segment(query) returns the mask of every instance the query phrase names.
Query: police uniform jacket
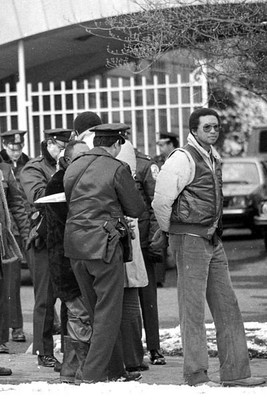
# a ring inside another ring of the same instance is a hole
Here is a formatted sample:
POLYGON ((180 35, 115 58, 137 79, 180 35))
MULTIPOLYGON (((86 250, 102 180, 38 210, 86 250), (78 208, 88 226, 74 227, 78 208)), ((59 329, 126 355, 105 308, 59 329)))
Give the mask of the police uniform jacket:
POLYGON ((137 218, 141 215, 144 210, 144 203, 132 177, 129 166, 123 162, 113 157, 104 149, 100 147, 95 148, 75 159, 67 169, 64 178, 64 185, 66 197, 69 206, 69 210, 66 224, 64 241, 65 255, 73 259, 101 259, 106 260, 107 254, 114 240, 115 246, 118 244, 115 229, 118 225, 119 221, 123 219, 125 215, 130 217, 137 218))
POLYGON ((3 262, 13 261, 13 255, 11 258, 10 254, 14 252, 9 252, 7 247, 9 238, 11 238, 12 247, 16 246, 15 252, 19 253, 20 258, 22 258, 20 251, 17 252, 17 246, 13 243, 13 239, 10 236, 11 227, 11 223, 10 214, 5 209, 5 202, 17 225, 21 236, 23 240, 27 240, 29 233, 29 223, 28 216, 25 209, 23 200, 17 183, 13 172, 11 167, 0 159, 0 167, 1 187, 3 191, 1 194, 1 211, 0 215, 1 231, 1 242, 2 250, 3 262))
POLYGON ((31 205, 38 199, 45 196, 46 185, 52 176, 56 171, 56 160, 53 159, 47 150, 46 145, 42 144, 42 155, 30 160, 22 169, 20 175, 20 180, 28 201, 31 205))
MULTIPOLYGON (((80 290, 70 264, 70 259, 64 256, 64 232, 68 209, 67 203, 49 203, 45 206, 46 210, 47 236, 47 245, 49 261, 49 265, 54 291, 57 297, 59 297, 64 302, 73 300, 75 298, 80 295, 80 290)), ((46 195, 51 195, 56 193, 60 193, 64 191, 63 182, 65 171, 63 168, 56 172, 47 184, 46 195)))
MULTIPOLYGON (((14 165, 12 161, 9 157, 5 149, 0 150, 0 156, 2 157, 3 161, 11 166, 13 171, 20 190, 21 195, 24 201, 24 206, 29 217, 31 215, 32 209, 28 201, 27 200, 25 193, 21 185, 20 180, 20 173, 22 169, 29 160, 29 157, 24 153, 22 153, 15 166, 14 165)), ((11 214, 12 222, 12 229, 15 235, 19 235, 19 230, 11 214)))
POLYGON ((136 182, 145 203, 145 210, 138 220, 138 224, 140 235, 140 242, 142 248, 148 248, 152 238, 154 234, 159 227, 152 208, 151 204, 153 200, 156 180, 159 170, 159 169, 155 162, 148 156, 136 150, 136 182))

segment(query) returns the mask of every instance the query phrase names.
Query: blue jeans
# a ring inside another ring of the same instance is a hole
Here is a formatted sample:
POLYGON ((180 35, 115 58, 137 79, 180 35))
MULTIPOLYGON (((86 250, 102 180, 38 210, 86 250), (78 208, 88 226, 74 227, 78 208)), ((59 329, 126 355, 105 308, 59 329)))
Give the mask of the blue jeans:
POLYGON ((216 246, 202 237, 179 234, 171 234, 169 240, 170 245, 176 261, 178 276, 177 280, 179 311, 184 359, 184 377, 186 382, 191 385, 208 380, 207 374, 208 366, 208 357, 205 324, 205 301, 206 299, 215 323, 219 361, 220 359, 220 375, 221 381, 241 379, 251 376, 245 333, 242 318, 230 278, 227 260, 221 240, 216 246))

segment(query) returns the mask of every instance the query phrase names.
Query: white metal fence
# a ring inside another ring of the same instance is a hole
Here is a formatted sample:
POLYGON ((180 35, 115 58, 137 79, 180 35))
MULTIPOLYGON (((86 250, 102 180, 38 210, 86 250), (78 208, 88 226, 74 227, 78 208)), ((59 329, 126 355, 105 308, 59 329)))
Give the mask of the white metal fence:
MULTIPOLYGON (((34 87, 30 84, 27 85, 27 113, 28 133, 25 145, 25 151, 32 157, 39 155, 40 142, 44 137, 44 129, 63 127, 72 128, 74 118, 81 112, 88 110, 96 112, 101 118, 103 123, 122 122, 131 125, 132 143, 147 154, 155 155, 157 135, 160 131, 170 131, 179 134, 180 144, 183 145, 187 132, 189 114, 197 107, 207 105, 207 84, 205 76, 197 69, 188 75, 188 80, 178 74, 174 77, 167 74, 161 77, 154 75, 150 80, 146 76, 132 77, 109 77, 105 79, 97 77, 88 80, 67 82, 62 81, 59 85, 52 82, 46 84, 40 83, 34 87)), ((13 91, 7 83, 4 92, 0 92, 0 132, 11 129, 21 129, 18 125, 18 112, 17 87, 13 91)))

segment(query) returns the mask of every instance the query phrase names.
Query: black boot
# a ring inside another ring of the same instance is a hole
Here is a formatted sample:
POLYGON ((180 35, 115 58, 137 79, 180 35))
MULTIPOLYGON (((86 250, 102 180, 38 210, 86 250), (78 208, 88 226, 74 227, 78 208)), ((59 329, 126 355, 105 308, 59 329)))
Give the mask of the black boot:
POLYGON ((60 381, 62 382, 69 383, 73 383, 75 382, 75 378, 76 372, 79 366, 79 364, 75 349, 74 348, 71 338, 68 336, 64 336, 64 348, 63 361, 60 373, 60 381))
POLYGON ((85 342, 78 341, 72 340, 72 344, 75 350, 79 365, 77 370, 76 373, 75 380, 75 384, 79 385, 82 381, 82 374, 83 368, 89 349, 90 344, 85 342))

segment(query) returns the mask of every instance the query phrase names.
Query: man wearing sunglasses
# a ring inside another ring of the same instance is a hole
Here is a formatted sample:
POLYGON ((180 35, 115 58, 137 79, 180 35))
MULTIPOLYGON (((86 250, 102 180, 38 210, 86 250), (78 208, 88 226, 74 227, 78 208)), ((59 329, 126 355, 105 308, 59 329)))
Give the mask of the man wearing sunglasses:
POLYGON ((185 381, 189 386, 197 386, 203 384, 210 386, 253 386, 265 383, 264 379, 251 376, 247 346, 243 323, 237 300, 231 283, 228 265, 221 238, 222 230, 221 220, 223 203, 222 186, 221 161, 219 155, 213 146, 219 137, 220 127, 220 118, 215 110, 207 108, 199 108, 192 113, 189 120, 189 129, 188 142, 185 146, 174 151, 166 161, 157 177, 154 200, 152 204, 164 239, 164 232, 169 238, 169 243, 175 258, 178 274, 177 280, 179 311, 184 358, 184 368, 183 372, 185 381), (206 299, 216 326, 218 353, 220 364, 220 383, 212 382, 208 376, 208 357, 205 326, 205 303, 206 299))
MULTIPOLYGON (((33 346, 32 353, 38 355, 38 365, 46 367, 56 367, 56 371, 60 369, 60 364, 54 356, 53 336, 54 324, 54 307, 56 300, 49 271, 48 254, 46 243, 46 238, 47 234, 46 229, 45 210, 44 206, 37 209, 39 214, 34 213, 32 217, 36 217, 33 221, 40 221, 35 225, 33 222, 33 231, 38 234, 30 235, 34 239, 28 242, 29 250, 32 254, 34 261, 33 267, 31 272, 33 281, 35 300, 33 322, 33 346)), ((55 173, 57 166, 57 162, 62 151, 73 137, 73 133, 71 129, 58 128, 44 131, 46 138, 41 143, 41 155, 29 161, 22 170, 20 175, 21 183, 26 195, 28 201, 33 207, 36 200, 46 195, 46 189, 48 182, 55 173)))

